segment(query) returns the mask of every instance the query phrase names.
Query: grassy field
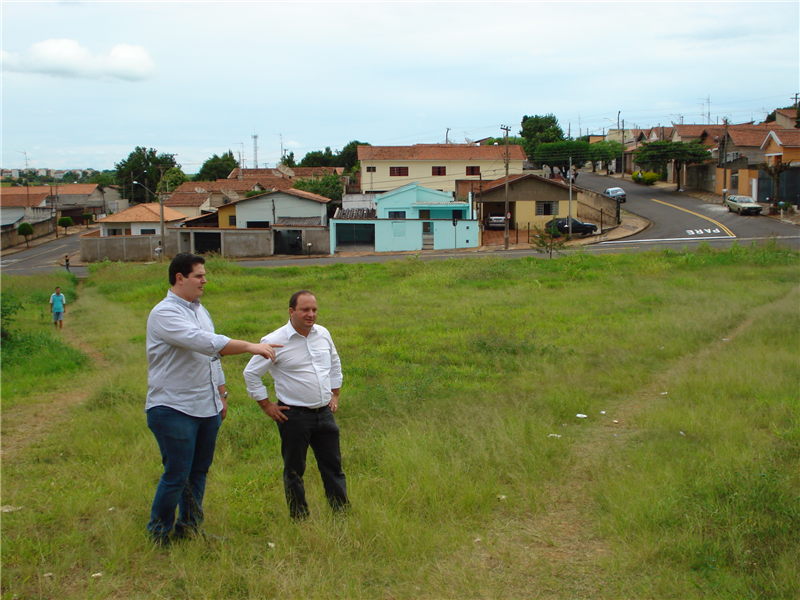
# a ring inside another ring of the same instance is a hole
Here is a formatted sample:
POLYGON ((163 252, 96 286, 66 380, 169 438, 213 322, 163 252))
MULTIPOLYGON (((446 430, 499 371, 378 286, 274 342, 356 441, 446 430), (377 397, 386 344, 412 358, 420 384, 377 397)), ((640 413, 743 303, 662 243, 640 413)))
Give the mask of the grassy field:
POLYGON ((2 514, 2 598, 800 598, 800 400, 800 261, 797 253, 768 245, 599 257, 581 253, 556 260, 483 258, 430 263, 409 258, 384 264, 248 269, 213 258, 204 300, 220 333, 254 341, 287 321, 289 294, 304 287, 317 293, 321 323, 331 330, 346 371, 338 419, 353 511, 345 520, 331 517, 312 459, 306 479, 313 518, 299 526, 290 522, 284 500, 277 428, 247 396, 241 376, 247 357, 224 359, 231 402, 206 490, 206 530, 228 540, 184 543, 166 551, 152 547, 143 531, 160 471, 158 451, 143 415, 147 368, 144 351, 146 315, 167 291, 166 270, 160 265, 99 264, 81 286, 64 273, 41 278, 2 278, 3 301, 13 294, 24 307, 16 316, 17 337, 2 346, 2 505, 20 510, 2 514), (52 332, 45 306, 55 284, 66 291, 69 303, 63 334, 52 332))

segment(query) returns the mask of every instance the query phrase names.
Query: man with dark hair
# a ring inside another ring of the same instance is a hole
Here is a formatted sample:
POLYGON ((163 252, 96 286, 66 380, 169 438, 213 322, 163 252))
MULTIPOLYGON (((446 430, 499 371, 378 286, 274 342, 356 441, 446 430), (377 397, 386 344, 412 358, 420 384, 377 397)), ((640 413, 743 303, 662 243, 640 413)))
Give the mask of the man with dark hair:
POLYGON ((147 528, 154 542, 161 545, 170 544, 170 532, 174 529, 173 540, 199 533, 204 514, 202 506, 207 474, 213 458, 218 430, 227 413, 227 395, 224 375, 219 361, 220 356, 247 353, 269 360, 276 358, 273 346, 261 343, 255 344, 216 334, 210 315, 200 302, 206 280, 205 258, 182 252, 173 258, 169 268, 169 280, 171 287, 166 296, 150 313, 147 324, 148 390, 145 410, 148 424, 158 443, 164 469, 156 491, 147 528), (175 520, 176 506, 178 510, 177 524, 175 520))
POLYGON ((303 480, 306 464, 307 448, 311 446, 317 462, 329 504, 336 512, 346 510, 349 505, 339 443, 339 429, 333 414, 338 410, 340 389, 343 379, 340 360, 328 329, 316 324, 318 307, 316 298, 310 291, 302 290, 292 295, 289 305, 290 322, 260 340, 279 348, 274 358, 254 356, 243 371, 248 393, 277 424, 281 438, 281 450, 284 463, 283 479, 285 493, 291 517, 296 520, 305 518, 309 515, 303 480), (270 403, 262 378, 268 372, 273 376, 277 403, 270 403))
POLYGON ((51 295, 50 299, 51 311, 53 315, 53 320, 55 328, 60 330, 63 329, 63 316, 66 311, 65 310, 66 301, 65 297, 61 292, 61 288, 57 285, 55 288, 55 293, 51 295))

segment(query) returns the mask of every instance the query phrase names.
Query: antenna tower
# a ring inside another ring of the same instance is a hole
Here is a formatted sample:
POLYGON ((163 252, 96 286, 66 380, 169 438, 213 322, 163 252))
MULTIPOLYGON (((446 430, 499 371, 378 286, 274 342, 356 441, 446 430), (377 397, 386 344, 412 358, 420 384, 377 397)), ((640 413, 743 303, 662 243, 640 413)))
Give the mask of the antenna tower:
POLYGON ((258 146, 258 137, 257 133, 252 135, 253 140, 254 164, 254 168, 258 168, 258 160, 257 156, 258 146))

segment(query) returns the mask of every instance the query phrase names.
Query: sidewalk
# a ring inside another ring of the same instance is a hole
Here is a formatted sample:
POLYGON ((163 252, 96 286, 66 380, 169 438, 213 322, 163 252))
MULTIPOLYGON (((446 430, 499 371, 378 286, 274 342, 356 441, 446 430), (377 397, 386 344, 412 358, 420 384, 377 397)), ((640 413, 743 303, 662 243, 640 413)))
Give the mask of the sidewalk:
MULTIPOLYGON (((55 232, 30 240, 27 245, 24 241, 20 244, 0 250, 0 258, 5 258, 26 250, 49 243, 55 240, 73 236, 91 231, 97 227, 95 226, 88 228, 80 226, 67 227, 65 235, 63 226, 58 228, 58 237, 55 232)), ((69 254, 70 258, 70 264, 76 266, 81 266, 84 264, 80 260, 80 251, 75 251, 69 254)), ((58 261, 58 264, 63 266, 63 258, 58 261)))

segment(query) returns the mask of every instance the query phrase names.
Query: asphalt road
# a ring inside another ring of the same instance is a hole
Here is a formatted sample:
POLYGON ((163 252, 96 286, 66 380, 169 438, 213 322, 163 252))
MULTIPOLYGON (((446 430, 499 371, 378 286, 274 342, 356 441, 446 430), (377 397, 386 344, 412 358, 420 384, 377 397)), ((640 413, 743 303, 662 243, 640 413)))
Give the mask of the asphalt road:
MULTIPOLYGON (((8 255, 0 259, 0 267, 3 273, 17 275, 33 275, 44 271, 56 269, 64 269, 64 267, 57 264, 58 260, 63 259, 64 255, 78 256, 80 251, 79 236, 74 234, 67 237, 62 237, 17 253, 8 255)), ((81 266, 72 265, 70 271, 79 277, 86 277, 86 270, 81 266)))
POLYGON ((774 237, 794 248, 800 247, 800 229, 794 225, 763 216, 742 216, 730 212, 722 205, 709 203, 672 191, 635 184, 630 181, 582 172, 579 176, 579 185, 600 192, 610 187, 620 187, 627 192, 627 201, 622 205, 622 209, 648 219, 654 223, 651 228, 625 239, 599 244, 590 248, 596 251, 609 246, 632 248, 659 247, 693 248, 705 242, 713 246, 728 246, 735 242, 742 243, 765 240, 774 237))

